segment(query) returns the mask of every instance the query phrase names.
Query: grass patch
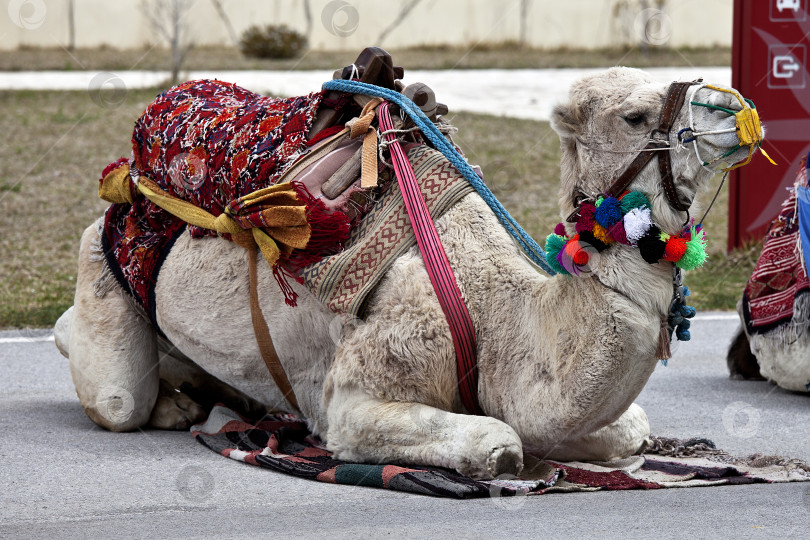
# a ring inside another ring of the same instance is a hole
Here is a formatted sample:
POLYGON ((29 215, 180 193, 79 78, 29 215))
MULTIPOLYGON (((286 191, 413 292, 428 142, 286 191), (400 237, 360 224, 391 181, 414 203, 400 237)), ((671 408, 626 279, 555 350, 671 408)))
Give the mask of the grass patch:
MULTIPOLYGON (((737 301, 741 298, 744 287, 752 273, 762 248, 762 242, 750 244, 743 248, 731 252, 728 256, 718 253, 711 255, 703 268, 688 273, 684 282, 690 287, 691 295, 688 304, 699 310, 706 309, 723 309, 728 310, 735 309, 737 301)), ((711 229, 707 229, 709 233, 711 239, 711 229)))
MULTIPOLYGON (((653 47, 643 50, 637 47, 593 50, 561 49, 552 50, 523 48, 510 44, 471 47, 420 47, 389 51, 395 63, 410 69, 483 69, 608 67, 616 65, 635 67, 668 66, 729 66, 731 61, 730 47, 672 49, 653 47)), ((109 47, 77 50, 70 52, 60 48, 25 48, 0 52, 0 71, 38 70, 72 70, 111 71, 137 69, 142 70, 167 70, 171 64, 169 51, 161 48, 143 49, 117 49, 109 47)), ((248 58, 232 47, 197 47, 190 52, 184 65, 184 70, 290 70, 335 69, 352 63, 361 51, 307 51, 301 58, 280 60, 248 58)))
POLYGON ((0 130, 8 144, 0 145, 0 288, 0 328, 50 326, 73 301, 78 245, 82 231, 102 213, 108 204, 96 197, 97 180, 105 165, 130 151, 129 142, 134 121, 156 94, 157 90, 130 91, 119 108, 106 109, 96 104, 87 92, 0 92, 0 130))
MULTIPOLYGON (((0 92, 0 130, 8 143, 0 147, 0 328, 49 326, 72 304, 78 246, 82 231, 102 214, 107 205, 96 196, 98 177, 105 166, 118 157, 129 154, 132 124, 159 90, 129 91, 118 107, 102 107, 86 92, 40 92, 20 91, 0 92)), ((450 119, 459 129, 457 141, 472 162, 480 165, 493 192, 535 239, 542 240, 558 221, 559 141, 547 123, 456 112, 450 119)), ((733 309, 760 249, 754 245, 727 258, 723 255, 726 233, 727 192, 725 187, 707 223, 713 254, 706 268, 689 274, 687 282, 694 291, 694 304, 701 309, 733 309)), ((702 194, 706 203, 713 193, 702 194)))

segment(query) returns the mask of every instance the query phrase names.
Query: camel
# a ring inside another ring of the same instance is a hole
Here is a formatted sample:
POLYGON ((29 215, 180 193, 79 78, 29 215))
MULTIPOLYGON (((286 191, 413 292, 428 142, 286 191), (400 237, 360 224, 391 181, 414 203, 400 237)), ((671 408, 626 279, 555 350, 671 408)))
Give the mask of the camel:
MULTIPOLYGON (((406 463, 445 467, 471 477, 484 479, 522 472, 524 453, 555 460, 607 460, 629 456, 644 449, 651 429, 645 412, 634 402, 657 364, 656 352, 673 295, 673 263, 645 263, 636 247, 615 243, 592 259, 588 273, 548 277, 531 264, 477 193, 468 194, 434 223, 476 328, 479 378, 477 398, 486 415, 467 415, 459 395, 454 350, 447 324, 417 247, 400 257, 372 293, 363 319, 345 325, 300 284, 292 283, 299 300, 296 308, 286 305, 267 264, 259 267, 260 302, 273 340, 308 425, 338 459, 357 462, 406 463)), ((246 250, 222 238, 193 239, 185 233, 175 242, 160 272, 155 291, 157 318, 163 339, 118 286, 101 297, 92 289, 104 266, 90 250, 99 235, 99 223, 89 226, 82 235, 74 306, 59 319, 54 332, 57 345, 68 358, 77 394, 86 414, 97 424, 115 432, 145 426, 183 429, 205 417, 204 403, 193 398, 195 387, 247 406, 286 409, 287 404, 269 376, 251 333, 246 250)), ((565 221, 579 203, 577 195, 594 198, 602 194, 648 142, 664 106, 668 88, 637 69, 613 68, 573 84, 567 101, 554 106, 552 124, 561 141, 560 215, 570 235, 575 225, 565 221)), ((677 132, 690 124, 690 100, 740 110, 734 95, 696 84, 690 88, 667 136, 677 200, 688 212, 675 209, 665 193, 655 159, 641 169, 626 189, 643 192, 649 200, 652 217, 661 230, 675 236, 695 211, 695 196, 721 168, 745 158, 745 148, 736 150, 735 117, 706 107, 692 107, 692 126, 698 131, 723 131, 697 138, 697 147, 703 155, 730 155, 706 167, 691 148, 678 148, 677 132)))
POLYGON ((734 379, 767 380, 789 391, 810 392, 810 335, 808 331, 808 314, 810 310, 810 295, 807 290, 806 260, 799 225, 799 199, 797 190, 807 189, 806 168, 804 162, 797 175, 794 187, 784 202, 779 216, 771 224, 760 259, 743 296, 737 303, 741 324, 729 348, 727 359, 730 377, 734 379), (777 285, 775 279, 780 275, 790 275, 790 281, 785 285, 777 285))

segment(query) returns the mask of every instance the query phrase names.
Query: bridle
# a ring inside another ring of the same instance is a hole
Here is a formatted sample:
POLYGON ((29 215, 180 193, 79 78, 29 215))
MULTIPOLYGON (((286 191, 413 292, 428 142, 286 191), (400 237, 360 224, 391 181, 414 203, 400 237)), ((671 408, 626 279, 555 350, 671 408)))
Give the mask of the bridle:
POLYGON ((690 86, 702 83, 701 79, 689 82, 674 82, 670 84, 659 119, 659 125, 652 130, 647 146, 642 150, 618 178, 611 185, 607 191, 607 195, 617 197, 621 196, 628 186, 652 159, 657 156, 661 180, 666 198, 673 209, 680 211, 686 211, 690 207, 679 200, 675 187, 670 156, 670 152, 666 151, 670 145, 670 133, 675 119, 684 104, 687 91, 690 86))
MULTIPOLYGON (((688 211, 689 206, 679 200, 675 187, 670 154, 670 134, 675 118, 682 107, 686 97, 687 91, 691 86, 702 83, 702 78, 688 82, 674 82, 670 84, 659 118, 658 126, 651 131, 648 143, 643 149, 639 150, 637 155, 621 174, 612 183, 604 195, 618 198, 622 195, 629 185, 653 158, 657 157, 661 179, 665 195, 671 207, 678 211, 688 211)), ((576 222, 579 206, 587 197, 581 193, 575 193, 573 201, 575 210, 568 218, 569 222, 576 222)))
MULTIPOLYGON (((635 158, 612 183, 603 195, 619 198, 631 183, 653 158, 657 156, 662 185, 667 201, 672 208, 677 211, 687 212, 687 222, 689 205, 683 203, 678 197, 672 170, 670 152, 673 148, 680 148, 689 143, 693 144, 695 153, 702 166, 707 167, 732 154, 743 147, 748 147, 748 155, 745 160, 722 169, 725 173, 750 162, 754 150, 758 148, 763 155, 774 165, 773 161, 761 147, 762 139, 759 117, 753 102, 742 97, 736 90, 723 88, 703 83, 702 78, 687 82, 674 82, 670 84, 659 118, 658 126, 650 132, 647 145, 639 150, 635 158), (699 132, 695 129, 692 105, 719 110, 735 117, 735 127, 726 129, 699 132), (740 143, 723 154, 712 159, 704 159, 701 155, 697 142, 699 136, 736 132, 740 143), (702 87, 734 95, 742 108, 738 111, 715 105, 691 100, 702 87), (670 136, 675 118, 685 102, 689 88, 698 85, 691 93, 689 112, 689 126, 678 131, 676 147, 670 145, 670 136)), ((577 220, 580 205, 590 197, 580 192, 576 192, 573 197, 574 210, 567 221, 573 222, 577 220)))

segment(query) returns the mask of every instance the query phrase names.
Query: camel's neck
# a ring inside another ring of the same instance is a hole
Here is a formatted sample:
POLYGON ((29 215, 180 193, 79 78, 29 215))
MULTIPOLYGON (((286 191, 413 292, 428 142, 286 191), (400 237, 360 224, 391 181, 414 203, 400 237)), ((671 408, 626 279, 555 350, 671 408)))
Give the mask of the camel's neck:
POLYGON ((596 278, 557 275, 552 279, 533 268, 479 197, 473 195, 465 198, 435 223, 473 320, 478 339, 479 397, 486 414, 520 423, 527 410, 535 414, 549 402, 558 403, 558 410, 548 410, 545 414, 567 421, 580 418, 583 426, 605 418, 586 418, 586 409, 576 409, 587 403, 587 410, 602 409, 605 417, 621 413, 638 394, 654 368, 661 320, 668 307, 672 292, 670 263, 651 265, 646 263, 635 248, 617 245, 601 252, 596 270, 596 278))
POLYGON ((624 296, 637 305, 643 311, 651 316, 657 316, 659 319, 667 314, 673 295, 673 263, 664 261, 651 265, 643 260, 637 248, 615 244, 606 250, 600 253, 596 264, 594 264, 593 277, 580 279, 593 279, 602 286, 624 296))
MULTIPOLYGON (((474 265, 456 265, 458 278, 477 330, 481 405, 487 413, 530 431, 535 424, 526 414, 545 414, 559 422, 575 422, 578 430, 607 423, 622 413, 642 389, 656 364, 655 356, 661 321, 668 308, 672 292, 671 266, 667 263, 648 265, 634 248, 616 245, 602 252, 594 277, 558 276, 550 278, 534 270, 498 225, 483 219, 468 223, 475 231, 467 229, 463 245, 465 257, 477 252, 474 265), (547 403, 557 404, 551 410, 547 403)), ((450 253, 459 239, 447 238, 450 253)), ((550 434, 534 434, 541 438, 550 434)))

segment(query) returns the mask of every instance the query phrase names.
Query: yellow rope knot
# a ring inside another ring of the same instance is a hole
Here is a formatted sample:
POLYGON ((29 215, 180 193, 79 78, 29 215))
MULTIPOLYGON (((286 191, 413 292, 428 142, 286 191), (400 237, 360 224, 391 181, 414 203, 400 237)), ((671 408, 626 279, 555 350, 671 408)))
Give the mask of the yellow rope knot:
POLYGON ((104 200, 116 204, 132 204, 134 201, 133 193, 136 189, 130 177, 128 165, 124 164, 110 171, 101 181, 98 188, 98 196, 104 200))
POLYGON ((762 130, 757 110, 750 108, 745 108, 735 113, 737 135, 740 141, 740 144, 748 146, 761 144, 762 140, 761 136, 762 130))

